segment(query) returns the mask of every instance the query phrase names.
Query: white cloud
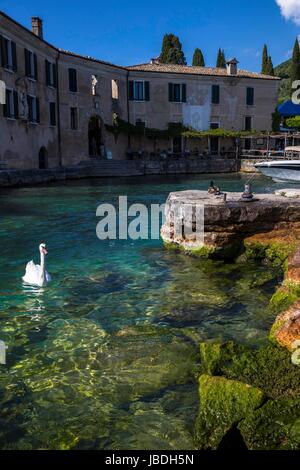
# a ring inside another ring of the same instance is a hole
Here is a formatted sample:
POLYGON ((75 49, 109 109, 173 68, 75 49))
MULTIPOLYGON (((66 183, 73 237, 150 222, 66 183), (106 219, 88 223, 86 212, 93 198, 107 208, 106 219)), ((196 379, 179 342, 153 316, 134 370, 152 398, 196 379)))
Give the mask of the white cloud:
POLYGON ((300 25, 300 0, 275 0, 277 4, 280 8, 282 16, 287 20, 291 20, 297 24, 300 25))

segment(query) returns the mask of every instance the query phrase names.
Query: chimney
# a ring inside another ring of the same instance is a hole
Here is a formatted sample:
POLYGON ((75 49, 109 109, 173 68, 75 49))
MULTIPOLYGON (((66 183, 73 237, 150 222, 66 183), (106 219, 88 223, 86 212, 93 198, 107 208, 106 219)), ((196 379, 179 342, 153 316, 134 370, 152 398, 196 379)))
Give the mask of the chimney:
POLYGON ((236 76, 238 71, 238 67, 237 67, 239 62, 238 62, 236 58, 234 58, 226 62, 227 66, 227 75, 232 76, 236 76))
POLYGON ((43 39, 43 21, 41 18, 37 17, 32 17, 32 32, 41 39, 43 39))

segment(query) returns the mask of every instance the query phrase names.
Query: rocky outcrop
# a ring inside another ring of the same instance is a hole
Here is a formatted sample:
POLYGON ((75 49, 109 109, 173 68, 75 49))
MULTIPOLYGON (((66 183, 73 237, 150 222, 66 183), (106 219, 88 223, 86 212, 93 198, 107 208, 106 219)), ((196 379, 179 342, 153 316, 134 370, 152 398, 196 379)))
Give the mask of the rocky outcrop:
POLYGON ((226 202, 223 195, 215 196, 203 191, 187 191, 169 194, 166 207, 166 221, 161 230, 161 235, 167 246, 185 250, 193 254, 213 256, 235 256, 242 247, 244 239, 253 235, 282 229, 290 231, 300 229, 300 198, 288 199, 282 196, 268 194, 257 195, 255 201, 250 203, 242 201, 242 194, 228 192, 226 202), (203 237, 199 236, 202 222, 204 226, 203 237), (201 210, 204 214, 204 221, 201 220, 201 210))
POLYGON ((270 336, 275 341, 282 346, 293 352, 295 348, 294 347, 295 342, 300 340, 300 301, 297 301, 287 310, 278 316, 272 328, 270 336))

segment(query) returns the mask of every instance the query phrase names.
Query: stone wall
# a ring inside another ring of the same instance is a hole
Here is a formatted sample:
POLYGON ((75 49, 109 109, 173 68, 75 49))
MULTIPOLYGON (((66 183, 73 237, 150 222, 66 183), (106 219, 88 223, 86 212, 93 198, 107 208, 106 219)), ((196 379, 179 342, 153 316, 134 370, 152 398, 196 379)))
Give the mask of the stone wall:
POLYGON ((71 179, 132 176, 157 175, 188 174, 223 173, 235 172, 237 164, 236 160, 210 160, 193 161, 179 160, 173 162, 151 161, 147 162, 137 161, 114 161, 84 162, 80 165, 44 170, 4 170, 0 171, 0 187, 8 187, 40 184, 71 179))

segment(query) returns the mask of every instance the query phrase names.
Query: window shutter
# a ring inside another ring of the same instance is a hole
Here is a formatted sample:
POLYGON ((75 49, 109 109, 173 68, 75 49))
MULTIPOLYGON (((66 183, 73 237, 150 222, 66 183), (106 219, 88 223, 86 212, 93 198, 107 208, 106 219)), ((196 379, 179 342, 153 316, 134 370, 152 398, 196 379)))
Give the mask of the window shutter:
POLYGON ((186 84, 182 84, 182 102, 185 103, 186 103, 186 84))
POLYGON ((69 69, 69 91, 73 92, 77 92, 77 71, 74 69, 69 69))
POLYGON ((0 34, 0 64, 3 68, 4 66, 4 43, 3 38, 0 34))
POLYGON ((3 67, 7 67, 8 65, 8 57, 7 42, 8 41, 3 38, 2 39, 2 55, 3 67))
POLYGON ((38 80, 38 69, 37 60, 37 56, 38 55, 34 54, 34 79, 37 80, 38 80))
POLYGON ((6 89, 6 102, 3 106, 3 115, 6 119, 8 116, 8 109, 7 105, 8 101, 8 92, 6 89))
POLYGON ((29 51, 26 49, 24 49, 25 59, 25 74, 28 78, 29 77, 31 72, 30 69, 30 58, 29 51))
POLYGON ((17 57, 16 44, 15 42, 11 42, 12 54, 12 59, 13 71, 17 72, 17 57))
POLYGON ((39 123, 40 123, 40 109, 39 100, 40 99, 36 98, 36 122, 39 123))
POLYGON ((246 102, 248 106, 253 106, 254 104, 254 88, 250 87, 248 87, 247 90, 247 95, 246 100, 247 100, 246 102))
POLYGON ((133 81, 129 81, 128 84, 128 90, 129 100, 132 101, 134 100, 134 83, 133 81))
POLYGON ((57 87, 57 68, 56 64, 53 64, 53 75, 54 81, 53 85, 56 89, 57 87))
POLYGON ((149 81, 145 81, 145 101, 150 101, 150 83, 149 81))
POLYGON ((50 64, 48 60, 45 60, 45 64, 46 78, 46 85, 49 86, 50 84, 50 64))
POLYGON ((56 104, 53 102, 51 102, 50 105, 50 125, 52 126, 56 126, 56 104))
POLYGON ((15 119, 18 119, 19 117, 19 107, 18 96, 18 92, 16 91, 13 92, 14 108, 14 115, 15 119))
POLYGON ((172 83, 169 83, 169 101, 172 102, 174 101, 174 87, 172 83))
POLYGON ((212 104, 219 104, 220 102, 220 89, 219 85, 212 85, 212 104))

